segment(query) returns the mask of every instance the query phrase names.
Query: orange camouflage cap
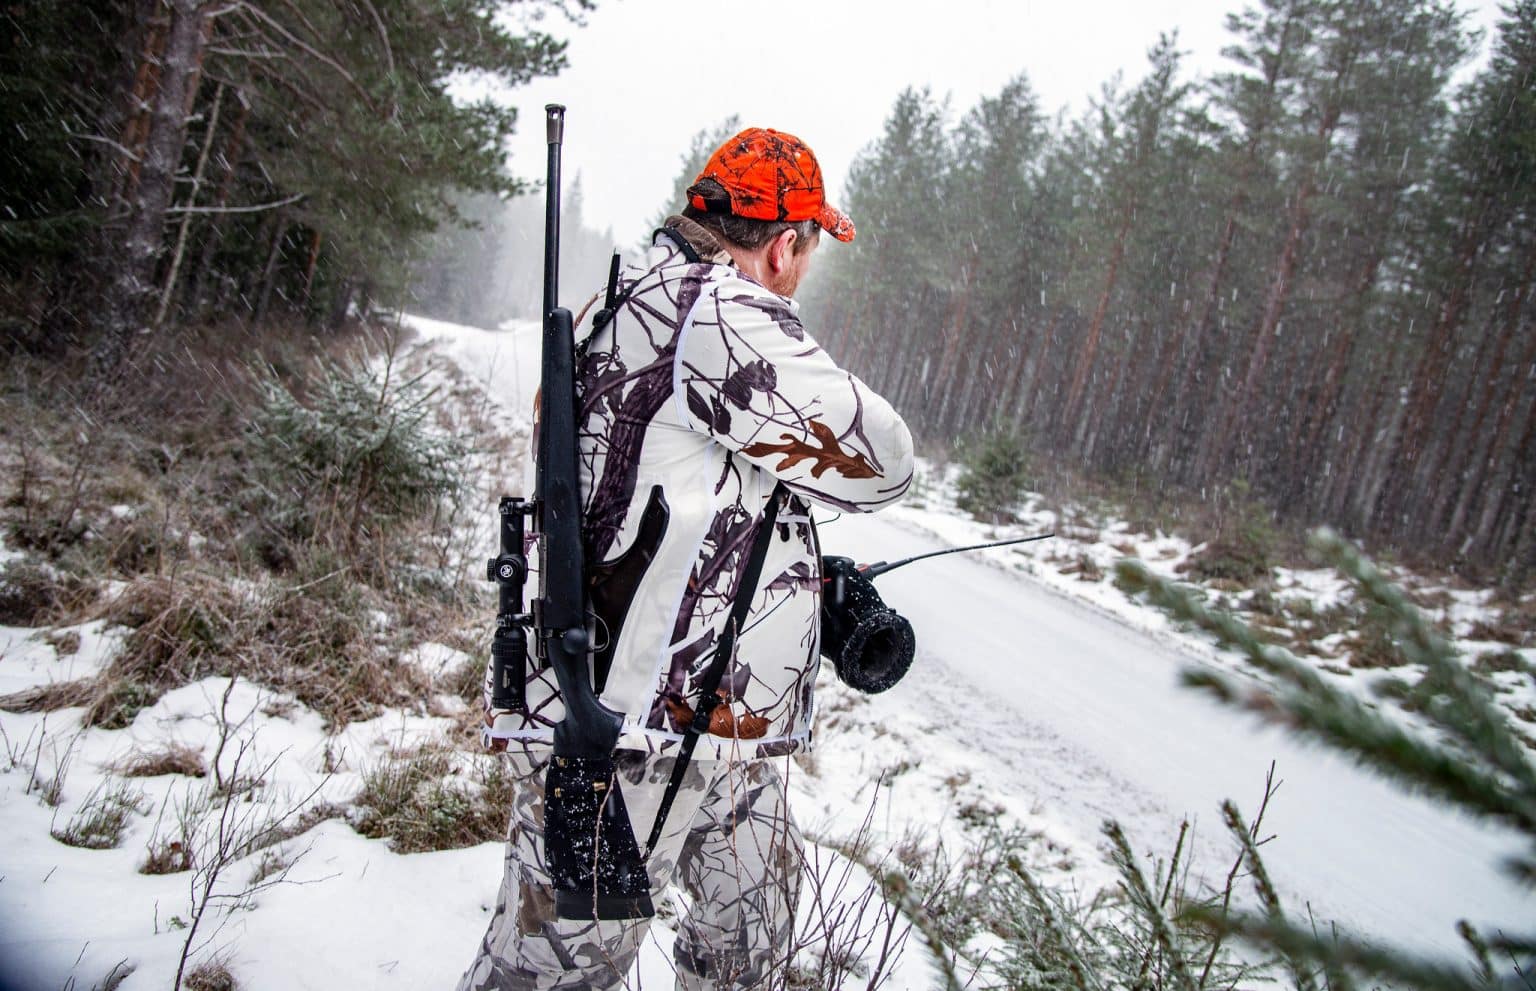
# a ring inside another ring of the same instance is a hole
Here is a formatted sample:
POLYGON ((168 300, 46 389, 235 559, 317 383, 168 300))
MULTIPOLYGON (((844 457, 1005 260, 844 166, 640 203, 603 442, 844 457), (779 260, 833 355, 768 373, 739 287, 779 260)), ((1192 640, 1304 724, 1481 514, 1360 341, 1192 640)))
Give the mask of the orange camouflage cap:
POLYGON ((797 137, 771 129, 748 128, 719 146, 687 192, 690 205, 707 212, 728 213, 750 219, 793 222, 813 220, 832 237, 847 243, 855 238, 854 224, 848 216, 827 203, 821 169, 809 147, 797 137), (714 189, 699 187, 707 178, 717 181, 726 195, 721 198, 714 189))

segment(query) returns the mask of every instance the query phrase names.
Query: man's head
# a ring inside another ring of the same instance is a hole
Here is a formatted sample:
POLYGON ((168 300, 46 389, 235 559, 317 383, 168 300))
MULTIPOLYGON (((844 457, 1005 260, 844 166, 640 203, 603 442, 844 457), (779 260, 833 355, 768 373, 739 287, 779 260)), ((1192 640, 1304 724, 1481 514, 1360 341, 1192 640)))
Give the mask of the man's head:
POLYGON ((728 140, 716 150, 690 188, 684 214, 717 234, 738 265, 773 291, 791 297, 804 275, 822 229, 841 241, 851 241, 855 233, 852 220, 826 202, 821 170, 811 150, 795 136, 768 129, 750 128, 728 140))

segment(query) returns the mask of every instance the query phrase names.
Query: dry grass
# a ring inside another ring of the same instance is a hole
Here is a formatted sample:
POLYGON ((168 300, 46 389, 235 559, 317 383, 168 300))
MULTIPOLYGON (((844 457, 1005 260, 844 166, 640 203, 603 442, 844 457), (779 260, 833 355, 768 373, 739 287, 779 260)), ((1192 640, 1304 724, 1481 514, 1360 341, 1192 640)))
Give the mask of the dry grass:
POLYGON ((1501 610, 1497 617, 1489 620, 1479 620, 1473 623, 1468 635, 1468 639, 1500 642, 1515 647, 1525 647, 1536 645, 1536 602, 1521 602, 1501 610))
POLYGON ((121 782, 109 784, 103 782, 87 799, 64 827, 56 827, 50 831, 54 838, 67 845, 91 849, 111 849, 120 844, 132 816, 142 811, 143 795, 121 782))
POLYGON ((184 743, 172 742, 150 751, 135 752, 116 764, 113 769, 123 777, 151 777, 174 774, 197 778, 205 778, 207 771, 201 751, 184 743))
POLYGON ((238 991, 240 985, 224 961, 217 958, 210 958, 199 963, 184 975, 181 986, 186 991, 238 991))
POLYGON ((47 712, 87 705, 95 701, 99 693, 96 678, 56 682, 0 696, 0 709, 13 712, 47 712))
POLYGON ((302 329, 277 327, 254 338, 237 328, 213 328, 155 341, 137 361, 144 380, 108 399, 79 394, 78 375, 55 363, 22 358, 0 373, 0 521, 9 545, 33 550, 0 571, 0 623, 31 626, 101 619, 131 630, 110 666, 92 681, 40 688, 0 699, 6 708, 34 710, 85 705, 87 725, 121 729, 168 690, 208 676, 237 674, 284 692, 320 712, 332 727, 375 715, 385 705, 421 708, 432 690, 427 677, 397 660, 422 636, 442 638, 465 619, 465 582, 453 525, 473 509, 463 440, 495 426, 461 389, 444 399, 409 383, 416 373, 397 366, 386 380, 371 377, 381 341, 360 358, 357 338, 319 342, 302 329), (311 442, 286 475, 279 463, 288 451, 281 428, 311 442), (95 603, 108 577, 125 583, 109 602, 95 603), (271 405, 278 392, 287 397, 279 417, 271 405))
POLYGON ((399 646, 381 638, 370 617, 386 602, 338 574, 269 588, 266 593, 237 592, 219 576, 190 572, 178 579, 146 577, 134 583, 100 613, 102 619, 132 629, 106 670, 94 678, 33 689, 0 698, 0 706, 15 711, 42 711, 85 705, 85 724, 111 729, 124 728, 166 691, 208 676, 238 674, 294 695, 334 726, 375 715, 383 706, 419 706, 430 694, 430 680, 414 667, 398 662, 399 646))
POLYGON ((392 848, 399 853, 454 849, 505 838, 511 784, 505 762, 493 756, 460 754, 443 745, 430 745, 402 752, 365 771, 362 790, 354 801, 359 813, 355 826, 364 836, 390 838, 392 848))
POLYGON ((24 557, 6 563, 0 570, 0 625, 32 627, 51 625, 62 621, 86 608, 95 599, 95 588, 78 575, 24 557))

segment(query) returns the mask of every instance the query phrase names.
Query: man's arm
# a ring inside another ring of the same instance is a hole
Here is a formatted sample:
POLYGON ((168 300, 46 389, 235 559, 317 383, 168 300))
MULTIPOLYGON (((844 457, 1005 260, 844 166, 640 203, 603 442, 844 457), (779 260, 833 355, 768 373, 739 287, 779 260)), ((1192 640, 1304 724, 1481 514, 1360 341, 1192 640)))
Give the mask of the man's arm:
POLYGON ((702 297, 692 311, 680 343, 675 372, 677 412, 688 425, 705 432, 813 502, 837 510, 871 512, 896 501, 910 485, 913 471, 913 446, 909 431, 889 403, 851 374, 839 368, 806 331, 788 305, 744 282, 731 280, 702 297))

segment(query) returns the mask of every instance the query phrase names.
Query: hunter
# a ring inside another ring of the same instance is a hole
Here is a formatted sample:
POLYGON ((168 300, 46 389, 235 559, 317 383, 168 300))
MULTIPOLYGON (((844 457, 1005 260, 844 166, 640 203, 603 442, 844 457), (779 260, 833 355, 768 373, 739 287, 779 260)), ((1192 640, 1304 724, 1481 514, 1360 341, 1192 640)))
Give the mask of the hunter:
MULTIPOLYGON (((794 297, 811 266, 823 233, 846 243, 855 237, 851 219, 827 203, 821 170, 809 147, 791 134, 753 127, 723 143, 688 190, 683 212, 668 219, 642 260, 621 270, 612 316, 596 322, 593 303, 577 317, 577 379, 585 550, 593 578, 593 677, 604 705, 625 715, 616 759, 635 837, 643 850, 673 776, 680 741, 700 701, 699 680, 738 596, 749 596, 750 608, 723 669, 707 728, 677 783, 645 863, 654 899, 675 883, 688 897, 673 949, 678 989, 752 988, 786 965, 802 868, 802 841, 785 796, 787 757, 811 745, 822 579, 813 507, 838 512, 874 512, 900 499, 913 478, 910 432, 890 404, 832 360, 802 323, 794 297), (756 587, 742 588, 744 570, 771 501, 778 500, 756 587)), ((516 782, 503 881, 494 914, 460 991, 543 991, 621 986, 646 932, 646 921, 583 921, 557 918, 543 855, 543 791, 551 728, 563 714, 554 677, 530 664, 523 708, 486 713, 486 734, 507 752, 516 782)))

